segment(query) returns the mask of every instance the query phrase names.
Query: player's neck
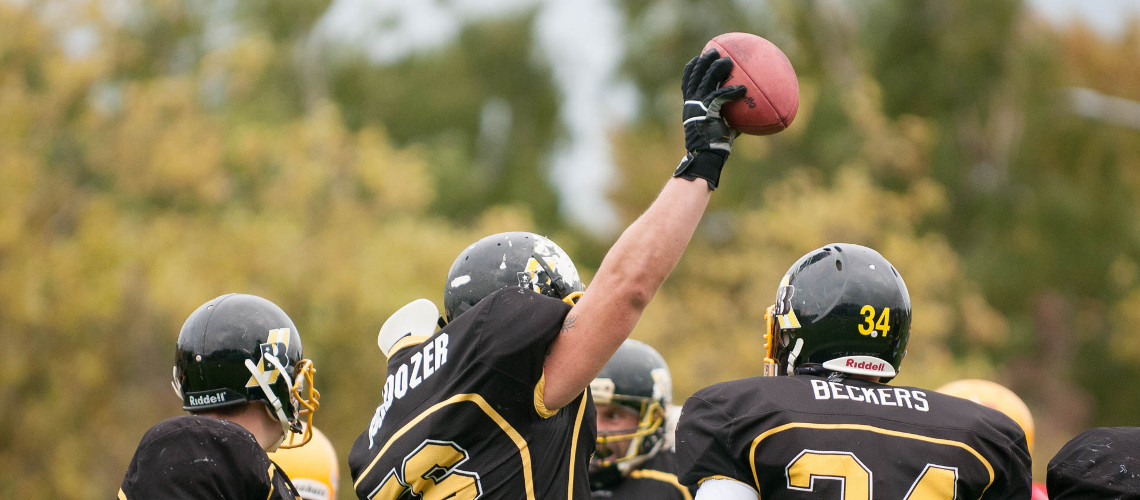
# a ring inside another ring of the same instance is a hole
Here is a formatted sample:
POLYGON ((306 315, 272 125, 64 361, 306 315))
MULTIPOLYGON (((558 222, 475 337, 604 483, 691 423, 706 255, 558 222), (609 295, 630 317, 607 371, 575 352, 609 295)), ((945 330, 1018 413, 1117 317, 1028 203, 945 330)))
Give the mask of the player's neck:
POLYGON ((280 442, 279 440, 283 431, 280 423, 270 417, 264 404, 260 403, 250 403, 243 410, 236 412, 215 412, 205 411, 198 414, 232 422, 241 426, 254 435, 261 448, 267 451, 274 451, 280 442))

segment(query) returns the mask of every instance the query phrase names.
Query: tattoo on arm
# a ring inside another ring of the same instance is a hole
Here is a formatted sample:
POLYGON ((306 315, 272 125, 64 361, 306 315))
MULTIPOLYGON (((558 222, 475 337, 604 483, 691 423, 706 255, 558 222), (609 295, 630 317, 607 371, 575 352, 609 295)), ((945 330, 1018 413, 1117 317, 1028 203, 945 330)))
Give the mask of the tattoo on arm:
POLYGON ((560 333, 563 333, 573 328, 577 318, 573 312, 570 312, 565 318, 561 328, 560 333))

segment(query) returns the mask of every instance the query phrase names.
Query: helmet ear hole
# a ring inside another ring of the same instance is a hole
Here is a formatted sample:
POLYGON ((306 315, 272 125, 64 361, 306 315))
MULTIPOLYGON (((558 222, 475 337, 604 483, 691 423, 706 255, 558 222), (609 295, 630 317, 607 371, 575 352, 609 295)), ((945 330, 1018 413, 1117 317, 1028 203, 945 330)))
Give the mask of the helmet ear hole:
POLYGON ((837 271, 841 271, 843 270, 843 266, 842 261, 837 259, 835 262, 835 266, 837 271))

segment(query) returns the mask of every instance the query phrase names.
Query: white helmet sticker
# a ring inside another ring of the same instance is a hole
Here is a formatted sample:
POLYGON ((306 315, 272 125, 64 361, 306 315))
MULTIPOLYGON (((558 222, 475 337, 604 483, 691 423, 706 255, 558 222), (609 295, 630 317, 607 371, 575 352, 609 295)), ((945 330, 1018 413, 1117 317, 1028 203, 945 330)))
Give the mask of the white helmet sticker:
POLYGON ((830 360, 823 363, 823 367, 828 370, 845 373, 860 375, 887 377, 893 377, 897 375, 896 371, 892 365, 886 361, 876 357, 859 355, 861 356, 846 356, 830 360))

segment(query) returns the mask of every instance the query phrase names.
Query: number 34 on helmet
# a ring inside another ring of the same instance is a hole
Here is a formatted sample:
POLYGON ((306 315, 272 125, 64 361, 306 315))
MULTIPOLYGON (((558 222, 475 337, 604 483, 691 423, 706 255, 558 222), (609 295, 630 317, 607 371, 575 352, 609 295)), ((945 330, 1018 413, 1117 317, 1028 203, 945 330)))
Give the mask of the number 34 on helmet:
POLYGON ((906 285, 894 266, 875 250, 860 245, 836 243, 812 251, 800 258, 785 274, 778 288, 776 302, 767 309, 765 337, 766 344, 765 375, 815 374, 822 375, 833 372, 880 377, 885 382, 896 376, 905 353, 911 326, 911 304, 906 285))

